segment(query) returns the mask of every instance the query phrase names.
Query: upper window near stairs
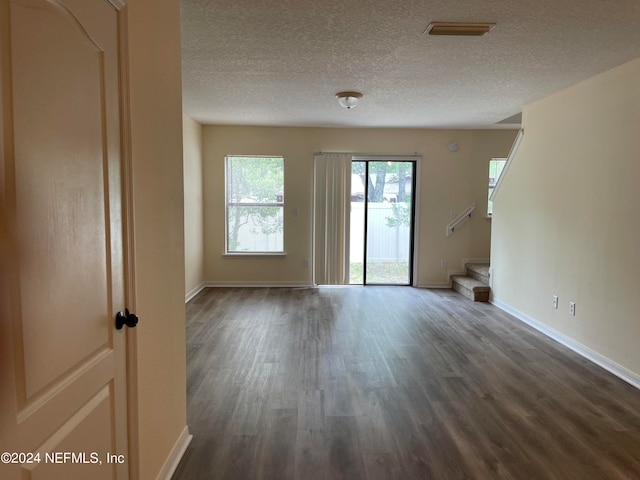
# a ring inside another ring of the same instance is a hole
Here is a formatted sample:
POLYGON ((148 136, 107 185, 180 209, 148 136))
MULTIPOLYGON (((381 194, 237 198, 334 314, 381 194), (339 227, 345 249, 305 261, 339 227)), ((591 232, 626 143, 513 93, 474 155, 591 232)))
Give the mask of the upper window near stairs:
POLYGON ((492 158, 489 163, 489 174, 488 191, 488 195, 487 216, 491 218, 493 211, 493 202, 489 199, 497 183, 507 161, 507 158, 492 158))

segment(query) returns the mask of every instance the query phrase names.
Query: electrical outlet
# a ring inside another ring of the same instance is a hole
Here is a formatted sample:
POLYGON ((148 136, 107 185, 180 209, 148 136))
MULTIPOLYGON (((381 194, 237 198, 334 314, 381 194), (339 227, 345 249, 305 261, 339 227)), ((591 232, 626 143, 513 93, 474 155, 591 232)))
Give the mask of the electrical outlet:
POLYGON ((441 268, 443 269, 447 267, 447 261, 443 259, 442 261, 441 259, 441 268))
POLYGON ((571 316, 575 316, 575 303, 573 302, 569 302, 569 312, 571 316))
POLYGON ((553 295, 553 309, 558 309, 558 297, 557 295, 553 295))
POLYGON ((304 259, 303 264, 304 268, 308 268, 309 266, 309 259, 304 259))
POLYGON ((455 218, 456 216, 456 212, 455 210, 451 210, 450 212, 450 216, 451 218, 455 218))

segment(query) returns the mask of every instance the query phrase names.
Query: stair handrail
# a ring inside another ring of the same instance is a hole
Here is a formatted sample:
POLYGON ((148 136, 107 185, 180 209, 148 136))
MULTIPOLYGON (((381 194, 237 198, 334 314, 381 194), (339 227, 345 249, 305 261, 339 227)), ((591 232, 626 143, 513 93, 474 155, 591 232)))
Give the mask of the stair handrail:
POLYGON ((507 171, 511 164, 517 152, 524 135, 524 129, 520 129, 513 143, 505 164, 489 198, 490 201, 494 201, 496 195, 501 185, 503 180, 506 176, 507 171))
POLYGON ((469 220, 472 216, 476 208, 476 202, 469 206, 466 210, 459 215, 447 226, 447 230, 446 235, 449 236, 455 232, 458 228, 469 220))

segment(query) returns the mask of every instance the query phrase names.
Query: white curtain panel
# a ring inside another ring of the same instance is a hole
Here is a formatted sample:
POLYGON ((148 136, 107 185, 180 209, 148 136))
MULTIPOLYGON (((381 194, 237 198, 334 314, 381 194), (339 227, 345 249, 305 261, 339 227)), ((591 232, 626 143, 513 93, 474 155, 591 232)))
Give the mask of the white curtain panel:
POLYGON ((349 283, 349 239, 350 217, 351 183, 351 154, 335 153, 321 153, 314 156, 314 213, 315 217, 314 228, 314 282, 319 285, 340 285, 349 283))

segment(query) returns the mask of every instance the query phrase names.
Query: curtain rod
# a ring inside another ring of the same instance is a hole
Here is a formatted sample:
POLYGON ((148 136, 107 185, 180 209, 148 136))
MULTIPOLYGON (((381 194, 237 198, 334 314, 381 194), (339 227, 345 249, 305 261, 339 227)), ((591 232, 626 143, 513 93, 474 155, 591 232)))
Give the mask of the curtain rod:
POLYGON ((359 157, 369 156, 372 157, 400 157, 404 156, 409 157, 421 156, 423 155, 417 152, 411 153, 362 153, 358 152, 336 151, 316 151, 313 155, 328 154, 347 154, 359 157))

